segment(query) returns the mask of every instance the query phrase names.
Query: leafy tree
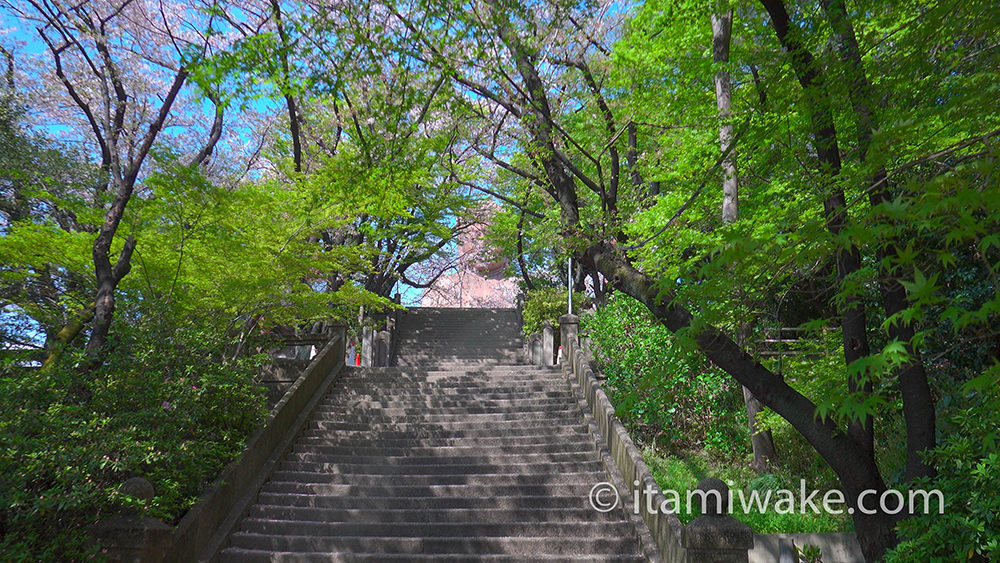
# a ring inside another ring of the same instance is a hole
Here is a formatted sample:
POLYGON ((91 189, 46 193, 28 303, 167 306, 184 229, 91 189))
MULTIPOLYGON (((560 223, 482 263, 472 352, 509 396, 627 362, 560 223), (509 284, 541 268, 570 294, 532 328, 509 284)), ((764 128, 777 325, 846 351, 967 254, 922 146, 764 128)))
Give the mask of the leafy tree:
MULTIPOLYGON (((934 230, 953 244, 986 245, 991 270, 996 267, 991 240, 975 219, 954 220, 941 210, 963 206, 993 222, 992 175, 973 175, 995 165, 987 144, 996 115, 971 87, 992 77, 992 52, 971 45, 988 45, 991 27, 980 5, 965 6, 942 28, 940 5, 929 18, 923 9, 904 3, 894 6, 892 27, 830 1, 813 11, 793 11, 780 2, 735 4, 736 49, 728 68, 735 82, 754 86, 754 94, 733 96, 734 141, 760 149, 744 152, 745 187, 738 221, 722 225, 716 202, 703 188, 723 170, 725 157, 710 148, 718 134, 718 111, 711 96, 710 17, 715 6, 648 2, 639 11, 620 47, 609 49, 605 24, 613 18, 591 19, 588 14, 613 12, 606 6, 560 3, 421 4, 417 9, 383 5, 421 48, 415 57, 436 72, 448 72, 469 116, 494 132, 471 140, 484 160, 520 178, 514 191, 499 194, 520 213, 528 185, 558 217, 555 228, 564 246, 593 276, 638 299, 668 328, 679 333, 800 432, 833 468, 851 500, 866 488, 884 492, 888 486, 876 456, 874 419, 887 412, 887 399, 898 397, 907 440, 905 474, 909 479, 933 475, 935 469, 920 454, 934 444, 934 405, 922 356, 919 322, 937 297, 939 272, 954 260, 947 246, 930 255, 905 246, 906 226, 934 230), (784 374, 755 357, 727 328, 737 326, 734 283, 742 301, 776 309, 774 296, 792 293, 800 276, 820 278, 830 314, 807 326, 837 331, 844 363, 839 374, 828 374, 835 386, 807 396, 796 374, 784 374), (915 37, 938 37, 962 72, 950 75, 946 64, 907 46, 915 37), (924 91, 900 87, 915 67, 933 76, 952 75, 924 91), (865 76, 866 68, 886 59, 892 62, 879 92, 865 76), (636 152, 632 171, 647 182, 623 182, 631 151, 636 152), (607 70, 608 56, 620 57, 621 71, 607 70), (954 111, 964 113, 942 128, 940 118, 954 111), (896 95, 910 99, 902 106, 882 104, 896 95), (934 155, 941 155, 951 162, 933 169, 934 155), (963 56, 985 63, 978 74, 963 56), (635 122, 635 143, 629 143, 629 121, 635 122), (629 79, 610 85, 617 71, 629 79), (901 33, 903 42, 881 40, 901 33), (654 118, 642 125, 635 114, 654 118)), ((894 542, 895 514, 854 512, 854 523, 867 558, 878 559, 894 542)), ((952 314, 985 320, 993 305, 952 314)))

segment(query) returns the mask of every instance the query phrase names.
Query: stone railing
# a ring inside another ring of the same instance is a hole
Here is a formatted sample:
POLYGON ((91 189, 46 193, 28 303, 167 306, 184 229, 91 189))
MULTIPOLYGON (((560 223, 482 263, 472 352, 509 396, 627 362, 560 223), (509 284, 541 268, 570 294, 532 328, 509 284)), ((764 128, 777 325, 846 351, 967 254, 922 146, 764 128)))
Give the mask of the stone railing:
MULTIPOLYGON (((179 562, 210 561, 224 545, 229 535, 247 511, 273 468, 284 455, 308 420, 316 405, 344 369, 345 331, 344 326, 331 326, 327 343, 272 410, 264 423, 248 440, 242 454, 225 468, 218 479, 202 496, 198 503, 188 511, 176 527, 171 527, 155 519, 123 514, 104 519, 92 528, 91 535, 107 550, 106 559, 113 562, 179 562)), ((131 482, 125 486, 142 490, 130 495, 152 497, 152 484, 131 482)))
POLYGON ((268 409, 273 408, 291 387, 320 351, 331 339, 331 327, 339 326, 317 321, 309 331, 297 331, 280 335, 270 353, 271 361, 262 367, 258 382, 268 389, 268 409))
POLYGON ((668 562, 693 563, 709 562, 726 563, 795 563, 798 559, 795 548, 810 545, 820 548, 824 561, 843 563, 862 563, 864 560, 855 533, 806 534, 754 534, 751 528, 728 514, 729 489, 722 480, 711 478, 703 479, 697 488, 705 493, 698 497, 704 502, 701 515, 684 526, 674 513, 662 510, 649 511, 646 507, 668 506, 666 499, 625 429, 617 418, 586 353, 581 347, 578 335, 579 319, 576 315, 564 315, 559 319, 563 354, 563 367, 584 396, 617 469, 623 477, 626 491, 619 491, 619 497, 630 501, 629 511, 637 504, 641 516, 648 528, 663 560, 668 562), (709 495, 714 500, 714 494, 718 494, 723 503, 707 502, 709 495))

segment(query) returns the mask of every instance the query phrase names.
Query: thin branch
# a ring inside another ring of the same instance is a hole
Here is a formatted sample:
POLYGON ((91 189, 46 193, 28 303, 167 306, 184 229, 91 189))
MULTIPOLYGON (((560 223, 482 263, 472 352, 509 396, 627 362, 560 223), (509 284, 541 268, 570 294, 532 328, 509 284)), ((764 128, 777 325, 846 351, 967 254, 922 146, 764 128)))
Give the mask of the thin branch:
POLYGON ((525 208, 516 202, 505 196, 497 192, 473 183, 456 179, 455 181, 460 185, 474 189, 501 200, 530 215, 537 218, 544 219, 544 215, 525 208))

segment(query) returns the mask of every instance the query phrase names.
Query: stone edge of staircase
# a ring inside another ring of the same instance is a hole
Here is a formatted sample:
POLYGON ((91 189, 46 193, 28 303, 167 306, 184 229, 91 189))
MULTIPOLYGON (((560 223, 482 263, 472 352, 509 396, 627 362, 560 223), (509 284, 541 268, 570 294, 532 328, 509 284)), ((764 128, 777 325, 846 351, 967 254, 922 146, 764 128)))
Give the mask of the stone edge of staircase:
POLYGON ((615 414, 614 408, 607 397, 600 382, 595 376, 583 351, 578 349, 572 339, 568 339, 569 353, 565 354, 560 365, 562 372, 579 400, 586 420, 593 433, 607 470, 625 506, 621 507, 635 526, 639 536, 643 553, 650 562, 687 561, 687 553, 682 544, 683 525, 675 514, 656 511, 651 514, 644 509, 641 514, 636 514, 632 507, 636 488, 633 483, 638 482, 640 507, 647 506, 647 491, 653 491, 650 501, 654 507, 663 506, 666 499, 644 461, 640 452, 615 414))
POLYGON ((164 559, 169 562, 213 561, 224 546, 230 534, 249 509, 256 497, 258 491, 276 465, 284 456, 310 418, 315 407, 344 369, 345 327, 334 327, 335 334, 271 411, 266 421, 248 440, 241 455, 227 466, 215 482, 186 514, 175 529, 164 559))

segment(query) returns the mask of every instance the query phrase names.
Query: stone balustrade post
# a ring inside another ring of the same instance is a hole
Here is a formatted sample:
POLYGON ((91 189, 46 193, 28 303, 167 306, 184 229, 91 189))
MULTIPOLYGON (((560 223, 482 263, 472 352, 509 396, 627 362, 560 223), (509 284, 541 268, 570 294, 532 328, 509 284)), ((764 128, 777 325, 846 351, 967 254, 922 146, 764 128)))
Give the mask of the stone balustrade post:
POLYGON ((546 366, 550 366, 554 365, 554 333, 552 325, 549 321, 544 321, 542 327, 542 360, 540 365, 546 366))
MULTIPOLYGON (((101 546, 107 561, 114 563, 137 563, 144 562, 159 563, 164 560, 166 551, 172 543, 173 527, 151 517, 141 517, 134 510, 122 509, 121 513, 104 518, 89 529, 89 536, 101 546)), ((146 479, 134 477, 127 480, 121 487, 121 492, 131 497, 150 501, 154 496, 153 485, 146 479)))
POLYGON ((754 547, 754 535, 750 527, 729 515, 729 489, 725 482, 716 478, 705 478, 699 484, 697 490, 701 491, 702 515, 694 519, 682 531, 682 543, 687 552, 689 563, 749 563, 749 551, 754 547))
POLYGON ((389 331, 379 331, 375 337, 375 345, 373 366, 378 367, 388 367, 389 363, 390 348, 391 342, 391 336, 389 331))
POLYGON ((527 352, 530 365, 541 365, 541 334, 536 332, 530 335, 527 340, 528 352, 527 352))
POLYGON ((571 360, 575 360, 575 352, 579 347, 579 340, 578 336, 579 330, 579 316, 572 314, 566 314, 559 317, 561 344, 563 351, 563 357, 571 360))
POLYGON ((370 326, 364 326, 362 332, 361 363, 362 367, 372 367, 374 363, 375 353, 375 334, 373 330, 370 326))

